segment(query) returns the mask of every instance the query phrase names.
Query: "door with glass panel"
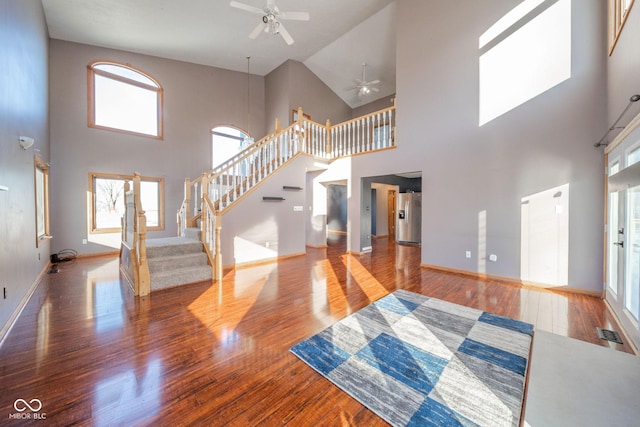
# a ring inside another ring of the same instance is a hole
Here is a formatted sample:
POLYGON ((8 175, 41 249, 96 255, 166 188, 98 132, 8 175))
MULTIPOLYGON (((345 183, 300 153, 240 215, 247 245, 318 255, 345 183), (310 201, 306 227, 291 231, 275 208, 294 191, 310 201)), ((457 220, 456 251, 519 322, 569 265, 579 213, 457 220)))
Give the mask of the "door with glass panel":
POLYGON ((640 184, 627 190, 626 191, 626 221, 627 229, 625 253, 625 273, 623 295, 623 306, 625 314, 630 317, 633 323, 637 326, 640 319, 640 222, 640 184))
POLYGON ((638 331, 638 325, 640 318, 640 148, 626 152, 624 160, 626 164, 626 168, 621 168, 619 161, 613 161, 609 165, 608 222, 606 297, 626 330, 631 331, 638 331))
MULTIPOLYGON (((607 261, 606 296, 609 303, 617 309, 622 309, 619 296, 623 284, 620 279, 624 278, 624 264, 622 261, 624 257, 624 214, 625 209, 624 200, 624 191, 617 191, 615 190, 608 193, 608 220, 609 224, 607 232, 608 239, 607 244, 607 261)), ((614 175, 619 172, 620 164, 617 159, 609 165, 609 176, 614 175)))

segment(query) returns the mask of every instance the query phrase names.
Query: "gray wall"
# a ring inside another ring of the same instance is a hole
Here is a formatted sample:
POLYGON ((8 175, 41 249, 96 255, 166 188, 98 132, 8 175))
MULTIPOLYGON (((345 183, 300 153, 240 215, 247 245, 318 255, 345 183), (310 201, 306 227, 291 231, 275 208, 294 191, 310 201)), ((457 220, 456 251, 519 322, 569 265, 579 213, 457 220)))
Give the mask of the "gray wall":
POLYGON ((48 36, 41 1, 3 0, 0 4, 0 92, 0 185, 8 187, 10 191, 0 191, 0 330, 5 326, 46 265, 50 254, 50 243, 42 240, 36 249, 36 242, 34 188, 34 156, 36 152, 44 162, 49 162, 48 85, 47 73, 48 63, 48 36), (19 135, 35 138, 35 144, 29 150, 22 150, 18 144, 19 135), (3 298, 2 290, 7 287, 7 299, 3 298))
MULTIPOLYGON (((82 253, 95 253, 111 251, 113 247, 97 242, 103 235, 88 235, 87 196, 89 172, 128 174, 139 171, 142 175, 165 178, 165 232, 149 232, 149 238, 177 235, 175 215, 184 197, 183 190, 185 177, 195 178, 211 167, 211 143, 209 130, 216 125, 231 124, 247 129, 247 78, 245 73, 231 71, 126 52, 55 40, 51 40, 50 47, 51 110, 52 182, 53 246, 54 250, 73 248, 82 253), (87 64, 96 59, 111 60, 130 64, 156 78, 164 88, 164 141, 96 129, 87 127, 87 64), (90 243, 82 246, 82 239, 88 238, 90 243)), ((264 112, 264 78, 251 75, 251 92, 252 104, 249 131, 257 139, 266 134, 264 112)), ((119 236, 115 234, 113 239, 117 249, 119 236)))
MULTIPOLYGON (((629 102, 629 98, 634 94, 640 94, 640 5, 636 2, 631 11, 613 52, 607 59, 608 118, 607 125, 602 131, 599 139, 605 131, 620 115, 629 102)), ((640 110, 640 101, 633 105, 621 120, 619 125, 624 127, 640 110)), ((617 131, 610 134, 610 141, 616 135, 617 131)))
MULTIPOLYGON (((351 200, 361 200, 361 177, 391 173, 396 169, 421 171, 424 206, 422 222, 422 263, 520 279, 521 223, 521 202, 523 197, 565 184, 570 184, 568 286, 589 291, 601 291, 602 285, 603 180, 603 153, 592 148, 606 123, 606 98, 605 40, 606 3, 596 0, 572 1, 572 55, 571 78, 479 128, 479 64, 478 37, 515 5, 511 0, 454 3, 444 0, 398 2, 397 9, 398 28, 397 33, 397 149, 352 159, 351 200), (498 256, 498 262, 485 262, 477 257, 480 244, 498 256), (486 230, 479 230, 479 218, 486 213, 486 230), (472 259, 465 259, 466 250, 472 250, 472 259), (479 242, 480 233, 486 236, 479 242)), ((360 230, 361 207, 351 202, 348 212, 352 230, 360 230)), ((349 250, 360 250, 361 236, 353 232, 349 239, 349 250)))
POLYGON ((239 265, 281 257, 301 254, 305 252, 307 223, 309 219, 307 214, 308 208, 306 194, 307 177, 306 172, 313 168, 313 159, 307 156, 299 156, 275 174, 270 176, 258 187, 253 190, 238 204, 223 213, 221 234, 223 266, 239 265), (264 201, 263 197, 284 197, 283 201, 264 201), (303 190, 284 190, 284 186, 301 188, 303 190))
POLYGON ((356 118, 393 106, 393 100, 396 96, 394 93, 393 95, 381 98, 356 108, 352 109, 352 118, 356 118))
POLYGON ((325 125, 327 118, 334 124, 349 120, 352 113, 351 108, 302 63, 297 61, 288 60, 265 77, 265 89, 267 101, 267 111, 266 115, 269 126, 269 130, 273 130, 275 119, 278 118, 282 127, 286 127, 290 124, 292 110, 302 107, 305 114, 309 114, 314 121, 325 125))

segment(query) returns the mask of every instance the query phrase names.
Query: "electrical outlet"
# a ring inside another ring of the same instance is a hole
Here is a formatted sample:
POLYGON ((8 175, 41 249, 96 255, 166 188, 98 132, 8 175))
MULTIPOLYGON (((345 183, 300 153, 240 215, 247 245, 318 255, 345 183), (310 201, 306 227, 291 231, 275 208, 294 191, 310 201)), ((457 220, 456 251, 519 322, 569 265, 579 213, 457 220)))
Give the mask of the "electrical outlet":
POLYGON ((493 254, 492 253, 489 257, 489 261, 493 262, 497 262, 497 255, 493 254))
POLYGON ((83 245, 86 245, 88 243, 87 240, 88 239, 83 239, 82 242, 83 245))
POLYGON ((465 257, 468 259, 471 258, 471 251, 466 251, 465 257))

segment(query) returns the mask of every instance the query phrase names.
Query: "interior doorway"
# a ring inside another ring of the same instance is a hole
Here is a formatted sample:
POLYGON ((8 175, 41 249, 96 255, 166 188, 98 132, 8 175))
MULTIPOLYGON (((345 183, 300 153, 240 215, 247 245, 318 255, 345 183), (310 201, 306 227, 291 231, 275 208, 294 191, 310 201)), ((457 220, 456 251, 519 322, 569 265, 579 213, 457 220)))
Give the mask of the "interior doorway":
POLYGON ((395 241, 396 237, 396 199, 397 195, 395 190, 389 190, 387 200, 387 211, 388 233, 390 241, 395 241))

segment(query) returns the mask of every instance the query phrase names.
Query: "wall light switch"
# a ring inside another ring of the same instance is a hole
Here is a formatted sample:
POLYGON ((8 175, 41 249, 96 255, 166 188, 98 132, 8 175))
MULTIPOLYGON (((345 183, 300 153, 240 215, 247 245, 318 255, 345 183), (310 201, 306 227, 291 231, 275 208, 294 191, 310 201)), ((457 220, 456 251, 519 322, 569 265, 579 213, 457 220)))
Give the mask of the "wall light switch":
POLYGON ((489 260, 492 262, 496 262, 497 260, 497 255, 493 254, 492 253, 489 257, 489 260))
POLYGON ((471 259, 471 251, 466 251, 465 257, 469 259, 470 257, 471 259))

